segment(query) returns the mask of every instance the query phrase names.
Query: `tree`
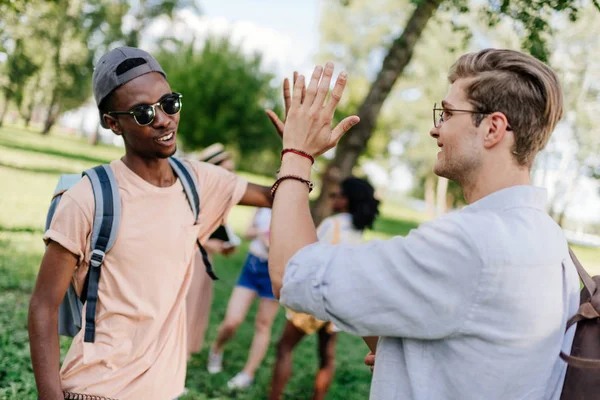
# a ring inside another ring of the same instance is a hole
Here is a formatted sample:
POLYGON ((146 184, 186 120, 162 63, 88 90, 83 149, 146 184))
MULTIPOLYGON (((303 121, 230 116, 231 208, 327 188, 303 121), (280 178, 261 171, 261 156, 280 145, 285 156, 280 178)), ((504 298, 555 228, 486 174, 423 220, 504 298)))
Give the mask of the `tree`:
POLYGON ((179 128, 179 136, 186 151, 193 151, 220 141, 239 154, 243 151, 243 158, 238 157, 241 167, 257 172, 272 173, 277 167, 277 152, 280 142, 264 112, 265 108, 281 108, 278 104, 279 91, 271 86, 274 76, 261 70, 261 57, 258 53, 250 56, 243 54, 240 48, 230 43, 227 38, 209 38, 203 44, 201 49, 197 49, 196 43, 165 42, 162 51, 158 53, 157 58, 167 73, 171 87, 183 94, 183 106, 179 128))
POLYGON ((14 100, 18 107, 21 105, 24 94, 24 88, 27 81, 39 68, 24 51, 24 46, 23 39, 20 38, 14 41, 14 49, 10 54, 5 65, 5 71, 7 79, 2 88, 5 103, 1 112, 0 110, 0 125, 1 127, 10 101, 14 100))
MULTIPOLYGON (((350 175, 360 155, 365 149, 375 127, 382 107, 397 80, 401 76, 412 58, 416 45, 421 39, 422 34, 431 18, 440 10, 447 10, 457 14, 470 12, 470 6, 466 0, 414 0, 412 11, 401 33, 391 41, 379 71, 376 75, 364 100, 358 108, 358 112, 361 122, 339 142, 335 157, 324 174, 321 195, 317 201, 314 210, 314 218, 318 221, 328 214, 326 195, 329 191, 329 186, 335 182, 328 172, 333 169, 339 171, 342 177, 350 175)), ((513 21, 515 29, 521 35, 523 48, 544 61, 548 56, 547 39, 552 30, 549 22, 556 11, 568 13, 571 19, 575 20, 578 15, 577 3, 572 0, 556 2, 547 0, 537 1, 528 0, 520 2, 505 1, 501 2, 491 1, 485 3, 482 12, 490 25, 498 24, 505 16, 513 21)), ((336 25, 346 30, 349 25, 356 29, 353 23, 340 23, 344 7, 353 8, 354 2, 346 6, 336 2, 330 6, 336 9, 336 25)), ((343 53, 344 43, 339 43, 340 53, 343 53)), ((595 7, 600 11, 600 5, 594 0, 595 7)), ((355 40, 362 40, 362 37, 357 35, 355 40)))
POLYGON ((13 52, 14 46, 5 46, 18 38, 25 39, 24 54, 28 54, 39 69, 33 78, 18 82, 19 86, 38 90, 29 90, 21 104, 17 104, 19 110, 26 121, 30 120, 34 107, 39 104, 45 104, 45 117, 43 133, 47 134, 61 113, 80 106, 91 96, 91 79, 94 63, 100 55, 115 45, 124 44, 136 46, 147 24, 154 18, 161 16, 174 17, 175 11, 187 7, 193 10, 198 10, 193 1, 185 0, 143 0, 135 3, 123 0, 56 0, 51 2, 40 0, 1 2, 0 11, 6 11, 0 21, 0 52, 5 52, 9 57, 19 55, 13 52), (127 21, 134 22, 126 29, 127 21))

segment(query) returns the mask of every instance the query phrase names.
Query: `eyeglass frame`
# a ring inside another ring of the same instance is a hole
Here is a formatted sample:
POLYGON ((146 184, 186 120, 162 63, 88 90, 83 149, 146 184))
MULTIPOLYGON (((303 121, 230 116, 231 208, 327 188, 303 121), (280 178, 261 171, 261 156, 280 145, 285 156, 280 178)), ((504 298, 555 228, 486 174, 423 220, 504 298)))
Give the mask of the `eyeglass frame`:
POLYGON ((156 117, 156 106, 160 106, 161 110, 167 115, 177 115, 181 111, 182 105, 181 100, 183 96, 181 93, 173 92, 164 96, 157 102, 153 104, 139 104, 133 107, 127 111, 110 111, 105 114, 110 116, 117 115, 132 115, 136 123, 140 126, 147 126, 153 123, 156 117), (152 108, 154 116, 152 118, 149 122, 145 124, 141 124, 137 119, 133 110, 138 107, 142 107, 143 106, 148 106, 152 108), (162 103, 166 100, 172 96, 176 96, 180 103, 179 109, 176 113, 172 114, 167 113, 164 109, 162 103))
MULTIPOLYGON (((446 109, 450 112, 463 112, 473 114, 491 115, 494 112, 483 112, 472 110, 455 109, 445 108, 437 108, 437 103, 434 103, 433 112, 433 119, 434 127, 438 129, 440 128, 443 122, 446 122, 443 118, 443 114, 446 109), (436 111, 442 111, 439 121, 436 121, 436 111)), ((507 124, 506 130, 512 131, 510 124, 507 124)))

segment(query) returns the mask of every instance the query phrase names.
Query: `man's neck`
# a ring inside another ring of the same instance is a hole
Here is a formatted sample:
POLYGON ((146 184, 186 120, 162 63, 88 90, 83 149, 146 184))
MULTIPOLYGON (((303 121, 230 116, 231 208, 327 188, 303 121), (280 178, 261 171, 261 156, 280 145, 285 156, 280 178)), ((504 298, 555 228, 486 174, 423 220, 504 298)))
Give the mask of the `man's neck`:
POLYGON ((531 185, 530 172, 526 167, 522 168, 512 167, 501 169, 497 165, 493 168, 488 168, 477 173, 472 179, 468 179, 467 182, 461 182, 461 186, 466 200, 469 205, 497 191, 510 187, 520 185, 531 185))
POLYGON ((145 158, 127 153, 121 159, 125 165, 137 175, 152 185, 159 187, 168 187, 174 185, 176 178, 167 158, 145 158))

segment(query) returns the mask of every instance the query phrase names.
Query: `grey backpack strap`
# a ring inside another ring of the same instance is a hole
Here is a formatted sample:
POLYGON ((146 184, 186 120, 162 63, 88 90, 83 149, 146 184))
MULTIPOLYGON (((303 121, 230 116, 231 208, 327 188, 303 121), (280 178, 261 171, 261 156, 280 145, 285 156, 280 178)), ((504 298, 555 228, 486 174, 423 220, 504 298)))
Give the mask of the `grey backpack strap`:
MULTIPOLYGON (((175 173, 179 177, 187 197, 189 203, 195 218, 197 219, 200 211, 200 199, 198 191, 199 186, 193 170, 185 163, 174 157, 170 157, 169 162, 175 173)), ((203 260, 207 274, 214 280, 218 280, 208 256, 208 254, 201 244, 199 240, 196 241, 203 260)))
POLYGON ((84 171, 83 175, 87 176, 91 183, 94 195, 95 205, 95 210, 91 240, 91 247, 92 251, 89 271, 87 275, 85 287, 82 292, 83 300, 86 304, 86 316, 84 342, 95 342, 95 318, 98 296, 98 288, 102 266, 106 253, 111 249, 115 242, 120 222, 121 212, 121 205, 117 182, 109 165, 101 165, 89 170, 84 171))

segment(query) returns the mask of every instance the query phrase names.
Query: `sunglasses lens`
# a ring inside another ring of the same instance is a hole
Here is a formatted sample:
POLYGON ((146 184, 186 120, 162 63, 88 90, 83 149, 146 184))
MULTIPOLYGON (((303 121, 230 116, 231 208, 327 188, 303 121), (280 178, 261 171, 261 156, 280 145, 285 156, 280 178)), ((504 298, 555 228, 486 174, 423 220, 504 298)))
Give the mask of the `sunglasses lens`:
POLYGON ((139 125, 146 125, 150 124, 153 120, 155 116, 154 108, 149 105, 142 105, 144 106, 139 106, 134 109, 133 112, 134 117, 139 125))
POLYGON ((176 114, 180 111, 182 103, 180 97, 175 95, 166 98, 162 101, 161 106, 163 110, 166 114, 172 115, 176 114))

